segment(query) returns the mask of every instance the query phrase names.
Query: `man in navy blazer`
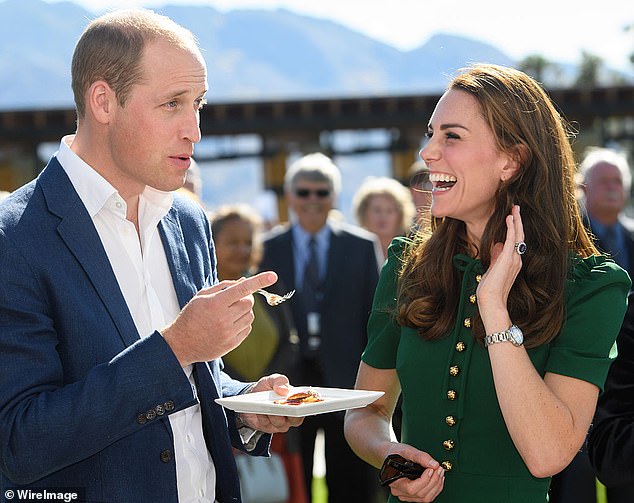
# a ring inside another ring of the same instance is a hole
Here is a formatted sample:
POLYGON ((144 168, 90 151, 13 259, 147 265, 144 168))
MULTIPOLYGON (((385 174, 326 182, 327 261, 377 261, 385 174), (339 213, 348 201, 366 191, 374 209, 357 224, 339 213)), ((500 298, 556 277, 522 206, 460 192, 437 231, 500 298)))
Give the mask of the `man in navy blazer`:
MULTIPOLYGON (((339 168, 328 157, 320 153, 313 153, 300 158, 291 165, 285 176, 286 199, 292 212, 293 225, 272 230, 265 238, 263 248, 262 270, 273 270, 280 276, 280 284, 298 291, 289 302, 300 340, 301 362, 299 372, 302 384, 352 389, 354 385, 361 354, 367 342, 367 323, 378 278, 380 245, 376 236, 357 227, 328 218, 341 185, 339 168), (311 267, 311 246, 314 246, 315 268, 311 267)), ((343 413, 308 417, 300 430, 305 479, 310 494, 313 465, 313 454, 317 430, 324 429, 327 486, 330 501, 373 501, 379 487, 375 471, 352 452, 343 435, 343 413)))
POLYGON ((199 113, 207 89, 206 67, 192 34, 163 16, 142 10, 110 13, 92 22, 81 37, 73 55, 72 76, 78 116, 77 134, 63 138, 60 148, 37 179, 12 193, 0 206, 0 495, 18 497, 20 490, 78 493, 78 501, 118 503, 161 502, 240 502, 240 488, 231 447, 266 456, 271 434, 299 424, 299 419, 249 414, 237 415, 215 403, 216 398, 252 391, 287 392, 288 379, 279 375, 265 377, 255 384, 236 382, 223 373, 220 357, 238 345, 248 335, 253 319, 253 291, 274 284, 277 275, 269 271, 240 282, 217 282, 213 241, 203 208, 170 192, 183 185, 195 143, 200 140, 199 113))
POLYGON ((631 188, 631 171, 626 155, 622 152, 606 148, 591 147, 586 152, 580 166, 580 173, 583 179, 583 208, 586 225, 595 237, 598 248, 609 255, 632 276, 634 275, 634 220, 624 214, 624 210, 629 201, 631 188))

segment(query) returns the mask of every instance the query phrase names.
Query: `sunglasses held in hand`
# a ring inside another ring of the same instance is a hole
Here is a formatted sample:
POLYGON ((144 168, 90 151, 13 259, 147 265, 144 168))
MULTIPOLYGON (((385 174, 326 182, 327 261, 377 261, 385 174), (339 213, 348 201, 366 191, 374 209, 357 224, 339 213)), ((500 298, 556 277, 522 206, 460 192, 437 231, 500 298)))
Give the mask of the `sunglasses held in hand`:
POLYGON ((419 478, 424 471, 423 467, 417 463, 406 459, 398 454, 390 454, 385 459, 379 473, 379 477, 381 486, 387 486, 399 479, 404 477, 413 480, 419 478))

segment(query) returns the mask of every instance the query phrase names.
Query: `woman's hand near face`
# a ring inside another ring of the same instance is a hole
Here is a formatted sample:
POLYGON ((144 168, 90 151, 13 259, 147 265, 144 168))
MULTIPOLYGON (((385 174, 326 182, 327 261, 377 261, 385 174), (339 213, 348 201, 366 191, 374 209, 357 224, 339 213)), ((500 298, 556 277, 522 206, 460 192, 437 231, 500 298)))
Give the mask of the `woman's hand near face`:
POLYGON ((511 214, 506 217, 507 232, 505 243, 495 243, 491 252, 491 263, 479 284, 476 292, 479 310, 487 333, 502 331, 508 329, 510 325, 510 321, 507 309, 507 301, 509 293, 522 266, 522 257, 516 250, 516 243, 524 242, 524 233, 519 206, 514 205, 511 214))

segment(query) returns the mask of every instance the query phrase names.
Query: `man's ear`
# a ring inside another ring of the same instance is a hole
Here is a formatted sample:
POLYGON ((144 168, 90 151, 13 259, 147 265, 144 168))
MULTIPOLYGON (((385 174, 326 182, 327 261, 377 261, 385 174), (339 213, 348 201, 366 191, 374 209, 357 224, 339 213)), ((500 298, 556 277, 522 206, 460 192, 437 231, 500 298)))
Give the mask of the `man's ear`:
POLYGON ((91 112, 96 121, 103 124, 107 124, 110 122, 112 115, 116 108, 116 97, 114 92, 105 81, 96 81, 88 88, 86 99, 86 106, 88 111, 91 112))
POLYGON ((527 146, 523 144, 517 144, 509 151, 507 163, 502 170, 502 180, 507 181, 514 177, 518 172, 522 166, 526 166, 530 160, 530 152, 527 146))

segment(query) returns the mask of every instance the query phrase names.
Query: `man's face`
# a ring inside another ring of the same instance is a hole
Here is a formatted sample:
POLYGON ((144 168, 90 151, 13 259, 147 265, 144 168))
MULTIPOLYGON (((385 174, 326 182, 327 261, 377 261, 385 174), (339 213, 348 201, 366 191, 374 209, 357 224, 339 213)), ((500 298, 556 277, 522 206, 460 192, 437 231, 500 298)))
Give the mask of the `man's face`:
POLYGON ((207 88, 207 75, 205 63, 198 51, 178 48, 161 39, 146 44, 142 61, 143 79, 133 86, 124 107, 117 105, 108 129, 108 145, 113 163, 109 172, 109 180, 125 196, 142 192, 146 185, 162 191, 175 190, 183 185, 196 142, 200 141, 199 114, 207 88))
POLYGON ((607 218, 609 217, 616 218, 625 205, 626 197, 621 173, 617 166, 606 162, 600 162, 592 167, 586 179, 585 184, 586 209, 591 216, 607 218))
POLYGON ((326 223, 329 213, 333 206, 334 195, 327 182, 319 182, 298 178, 295 182, 293 188, 286 195, 289 208, 296 214, 299 225, 308 232, 313 233, 318 232, 326 223))

